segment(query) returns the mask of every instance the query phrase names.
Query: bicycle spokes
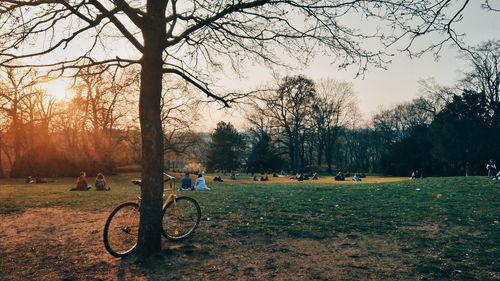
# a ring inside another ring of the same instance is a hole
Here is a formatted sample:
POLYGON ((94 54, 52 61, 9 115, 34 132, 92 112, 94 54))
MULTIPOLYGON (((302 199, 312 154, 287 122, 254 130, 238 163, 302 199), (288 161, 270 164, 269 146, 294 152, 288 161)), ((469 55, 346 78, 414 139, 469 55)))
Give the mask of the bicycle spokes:
POLYGON ((128 255, 132 253, 136 247, 138 236, 140 213, 138 210, 138 205, 135 203, 126 203, 117 207, 110 215, 106 223, 104 233, 104 241, 106 249, 113 255, 119 257, 128 255))
POLYGON ((188 237, 197 227, 201 216, 201 212, 198 203, 194 199, 187 197, 180 197, 170 203, 164 208, 163 223, 163 233, 165 237, 171 240, 181 240, 188 237))

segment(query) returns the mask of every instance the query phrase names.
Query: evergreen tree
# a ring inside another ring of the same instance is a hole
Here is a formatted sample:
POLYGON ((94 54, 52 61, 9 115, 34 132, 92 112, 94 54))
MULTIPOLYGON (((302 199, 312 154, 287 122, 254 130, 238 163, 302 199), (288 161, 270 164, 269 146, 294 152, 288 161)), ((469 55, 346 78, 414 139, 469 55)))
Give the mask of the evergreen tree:
POLYGON ((433 144, 429 136, 429 130, 427 125, 418 125, 411 129, 408 136, 393 144, 390 144, 388 150, 382 155, 381 162, 382 168, 387 175, 410 176, 412 172, 417 170, 427 175, 434 175, 435 169, 433 169, 432 164, 433 157, 432 152, 433 144))
POLYGON ((393 175, 407 176, 414 170, 421 170, 427 175, 451 176, 464 175, 476 175, 485 174, 484 166, 488 159, 500 159, 500 149, 497 144, 500 140, 500 134, 491 118, 492 111, 483 94, 470 91, 466 91, 461 95, 455 95, 436 116, 430 125, 417 125, 410 129, 408 135, 390 145, 381 160, 382 167, 385 173, 393 175))
POLYGON ((238 169, 241 165, 241 160, 245 144, 243 136, 236 130, 232 124, 221 121, 217 125, 216 129, 211 135, 211 141, 207 153, 207 168, 210 172, 216 170, 225 172, 238 169))
POLYGON ((499 134, 491 122, 491 108, 488 104, 483 94, 476 93, 471 91, 466 91, 460 96, 454 96, 452 102, 448 104, 436 117, 431 126, 431 135, 434 145, 433 154, 439 164, 438 169, 441 175, 454 175, 477 174, 484 173, 484 166, 487 160, 491 158, 498 159, 499 151, 498 146, 499 134))
POLYGON ((247 165, 248 171, 253 172, 264 172, 268 173, 275 172, 281 170, 283 163, 283 161, 273 147, 271 143, 271 139, 267 133, 263 132, 259 137, 258 141, 254 145, 250 154, 248 158, 247 165))

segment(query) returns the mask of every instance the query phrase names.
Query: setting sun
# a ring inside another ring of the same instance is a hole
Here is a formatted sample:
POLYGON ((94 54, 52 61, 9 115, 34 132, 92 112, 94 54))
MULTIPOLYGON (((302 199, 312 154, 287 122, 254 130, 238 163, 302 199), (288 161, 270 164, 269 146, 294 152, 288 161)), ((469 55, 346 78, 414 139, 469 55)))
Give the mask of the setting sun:
POLYGON ((73 95, 74 93, 73 89, 71 89, 71 83, 67 79, 61 78, 57 78, 41 84, 43 89, 47 90, 47 94, 53 95, 56 99, 60 100, 67 99, 73 95))

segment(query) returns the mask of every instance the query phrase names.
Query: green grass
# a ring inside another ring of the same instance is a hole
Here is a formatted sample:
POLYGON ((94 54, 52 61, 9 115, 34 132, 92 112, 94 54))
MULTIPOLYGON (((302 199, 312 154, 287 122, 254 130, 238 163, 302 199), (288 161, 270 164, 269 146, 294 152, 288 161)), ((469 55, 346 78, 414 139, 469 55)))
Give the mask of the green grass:
MULTIPOLYGON (((202 207, 203 218, 208 230, 227 226, 227 235, 242 238, 256 235, 270 239, 281 236, 320 239, 335 237, 342 232, 355 238, 358 234, 379 235, 398 242, 409 256, 416 257, 413 261, 414 274, 425 280, 499 280, 500 272, 500 184, 482 177, 452 178, 431 178, 419 180, 366 184, 337 184, 321 182, 285 183, 238 181, 228 181, 221 183, 214 183, 208 180, 211 191, 180 193, 196 198, 202 207)), ((121 202, 133 200, 140 190, 130 183, 130 177, 116 176, 109 179, 112 192, 68 192, 68 188, 73 185, 74 179, 60 179, 54 183, 38 185, 21 184, 19 180, 0 180, 0 214, 20 212, 29 207, 67 207, 99 212, 108 211, 121 202)))
MULTIPOLYGON (((138 195, 141 190, 130 182, 131 177, 123 176, 113 176, 107 178, 108 183, 112 190, 108 192, 104 191, 96 192, 94 187, 91 191, 68 191, 70 188, 75 186, 76 179, 72 178, 59 178, 52 182, 44 184, 27 184, 21 179, 4 179, 0 180, 0 214, 5 214, 23 212, 26 208, 37 207, 52 207, 75 208, 81 209, 87 211, 94 211, 98 212, 112 208, 121 202, 133 200, 138 195)), ((93 185, 93 181, 89 180, 89 184, 93 185)))

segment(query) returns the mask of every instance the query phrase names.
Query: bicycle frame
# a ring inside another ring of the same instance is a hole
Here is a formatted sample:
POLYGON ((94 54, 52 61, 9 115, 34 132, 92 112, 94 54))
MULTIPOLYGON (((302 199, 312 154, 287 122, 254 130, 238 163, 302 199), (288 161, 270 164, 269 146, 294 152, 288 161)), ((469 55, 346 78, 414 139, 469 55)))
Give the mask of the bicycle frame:
MULTIPOLYGON (((164 182, 164 183, 169 182, 169 186, 167 190, 169 191, 169 194, 167 198, 164 198, 164 201, 162 207, 163 208, 169 203, 173 200, 174 202, 174 206, 176 206, 176 199, 177 197, 174 190, 175 188, 175 177, 169 175, 165 173, 163 173, 167 178, 164 182)), ((136 200, 136 202, 140 207, 141 203, 141 197, 137 195, 136 200)), ((180 216, 178 209, 179 208, 174 209, 176 216, 180 216)), ((165 196, 165 195, 166 194, 162 195, 165 196)))
MULTIPOLYGON (((175 193, 175 178, 167 174, 163 174, 167 177, 163 182, 164 188, 169 192, 168 197, 163 193, 162 220, 162 235, 166 238, 172 241, 181 241, 191 236, 200 223, 201 215, 201 210, 199 205, 196 200, 190 197, 184 196, 177 197, 175 193), (168 185, 164 184, 169 181, 168 185)), ((107 251, 112 255, 118 257, 124 257, 133 254, 137 245, 137 241, 131 240, 129 235, 138 236, 137 231, 140 224, 140 216, 137 214, 141 212, 141 196, 136 197, 137 202, 127 202, 123 203, 114 209, 109 216, 104 227, 103 235, 104 245, 107 251), (128 220, 129 216, 132 219, 128 220)), ((132 182, 137 185, 141 185, 142 180, 133 180, 132 182)))
POLYGON ((174 188, 175 185, 174 185, 173 181, 169 183, 169 189, 168 187, 169 194, 168 196, 164 202, 163 207, 169 203, 170 201, 174 200, 174 204, 176 204, 176 198, 177 196, 175 195, 174 188))

